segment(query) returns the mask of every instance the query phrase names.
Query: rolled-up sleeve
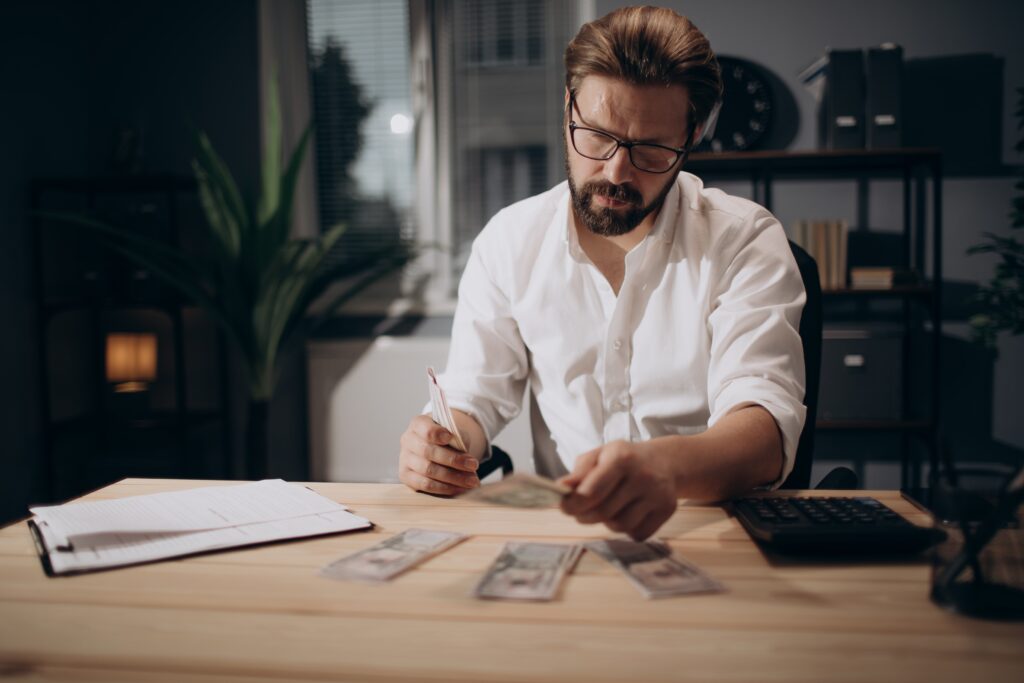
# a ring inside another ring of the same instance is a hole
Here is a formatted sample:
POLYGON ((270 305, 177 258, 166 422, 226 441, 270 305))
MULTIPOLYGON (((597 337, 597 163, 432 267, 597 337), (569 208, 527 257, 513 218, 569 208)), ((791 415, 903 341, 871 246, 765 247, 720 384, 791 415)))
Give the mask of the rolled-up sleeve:
POLYGON ((448 362, 440 381, 446 392, 450 406, 473 416, 481 426, 490 444, 494 437, 520 412, 529 371, 528 355, 517 324, 512 315, 508 297, 496 281, 488 263, 487 251, 498 251, 486 241, 489 233, 485 231, 475 241, 460 283, 448 362))
POLYGON ((784 463, 780 477, 770 485, 776 489, 792 471, 798 442, 805 420, 805 369, 799 326, 806 295, 800 274, 781 226, 771 214, 762 209, 746 220, 738 221, 718 237, 717 257, 712 262, 721 264, 722 270, 716 274, 708 321, 711 342, 708 378, 709 427, 734 410, 749 405, 758 405, 767 410, 777 423, 783 439, 784 463))

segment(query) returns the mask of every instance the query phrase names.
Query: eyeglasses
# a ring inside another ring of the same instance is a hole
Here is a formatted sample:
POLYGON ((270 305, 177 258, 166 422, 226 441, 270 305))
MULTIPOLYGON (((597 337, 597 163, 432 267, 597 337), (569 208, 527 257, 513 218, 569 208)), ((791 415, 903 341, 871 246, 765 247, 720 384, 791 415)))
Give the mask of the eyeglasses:
MULTIPOLYGON (((573 147, 578 154, 589 159, 605 161, 612 158, 621 146, 627 149, 631 163, 639 170, 650 173, 665 173, 671 170, 681 158, 685 160, 691 144, 695 126, 690 126, 685 146, 680 149, 651 143, 639 143, 622 140, 604 131, 580 126, 571 118, 569 123, 570 137, 573 147)), ((570 117, 575 107, 575 93, 570 93, 570 117)))

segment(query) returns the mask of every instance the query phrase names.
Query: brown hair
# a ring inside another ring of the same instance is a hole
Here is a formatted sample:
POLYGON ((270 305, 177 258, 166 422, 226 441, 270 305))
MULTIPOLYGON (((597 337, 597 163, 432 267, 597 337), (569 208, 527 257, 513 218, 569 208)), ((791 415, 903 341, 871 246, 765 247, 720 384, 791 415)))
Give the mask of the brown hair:
POLYGON ((707 39, 690 20, 669 9, 645 6, 619 8, 599 19, 583 25, 565 51, 566 87, 575 93, 586 76, 599 75, 621 79, 635 85, 682 85, 687 89, 693 114, 690 125, 705 123, 720 95, 723 87, 718 63, 707 39))

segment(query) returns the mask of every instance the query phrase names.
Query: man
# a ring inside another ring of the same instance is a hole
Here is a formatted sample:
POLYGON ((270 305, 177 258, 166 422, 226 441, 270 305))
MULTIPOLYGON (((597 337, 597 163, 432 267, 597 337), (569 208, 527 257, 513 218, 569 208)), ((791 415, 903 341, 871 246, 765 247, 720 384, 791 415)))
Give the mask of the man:
POLYGON ((468 454, 447 447, 451 435, 426 416, 415 417, 401 438, 400 479, 415 490, 452 495, 480 485, 474 470, 489 451, 490 439, 516 415, 528 380, 535 465, 540 474, 558 478, 573 489, 561 506, 582 523, 602 523, 640 540, 651 535, 673 514, 679 497, 720 500, 763 486, 777 486, 789 474, 805 416, 803 356, 797 327, 806 295, 783 230, 773 215, 754 203, 703 187, 699 178, 681 171, 690 147, 699 138, 722 91, 719 70, 706 38, 686 19, 667 9, 623 8, 583 27, 566 50, 565 122, 568 182, 498 212, 476 239, 460 285, 447 370, 442 379, 468 454))

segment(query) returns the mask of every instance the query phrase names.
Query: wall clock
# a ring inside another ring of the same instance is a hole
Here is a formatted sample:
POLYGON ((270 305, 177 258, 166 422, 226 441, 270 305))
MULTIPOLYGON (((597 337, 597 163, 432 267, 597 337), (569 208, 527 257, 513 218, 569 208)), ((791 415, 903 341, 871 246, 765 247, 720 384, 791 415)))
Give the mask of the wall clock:
POLYGON ((754 63, 741 58, 718 56, 724 88, 722 102, 716 123, 698 146, 697 151, 723 152, 753 149, 766 138, 772 124, 775 106, 769 76, 766 70, 754 63))

